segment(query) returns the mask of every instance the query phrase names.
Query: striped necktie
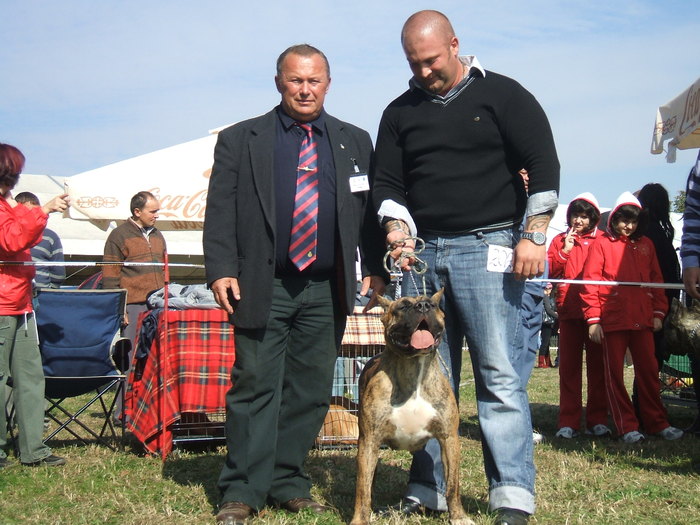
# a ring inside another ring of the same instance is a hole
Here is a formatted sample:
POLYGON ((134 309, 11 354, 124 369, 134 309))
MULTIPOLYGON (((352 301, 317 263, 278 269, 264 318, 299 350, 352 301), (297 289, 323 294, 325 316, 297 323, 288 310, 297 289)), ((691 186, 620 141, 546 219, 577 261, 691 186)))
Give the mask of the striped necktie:
POLYGON ((292 224, 289 251, 289 257, 297 268, 302 271, 316 260, 318 204, 318 187, 317 148, 310 124, 294 123, 306 132, 300 148, 297 177, 294 210, 292 218, 292 224))

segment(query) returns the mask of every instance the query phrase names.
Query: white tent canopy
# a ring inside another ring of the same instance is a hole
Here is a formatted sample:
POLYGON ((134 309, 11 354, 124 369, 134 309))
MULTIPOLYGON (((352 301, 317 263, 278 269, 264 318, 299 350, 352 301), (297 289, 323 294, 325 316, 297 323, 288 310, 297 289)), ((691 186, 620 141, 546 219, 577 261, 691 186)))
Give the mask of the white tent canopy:
POLYGON ((668 140, 668 149, 666 158, 669 163, 676 162, 676 149, 685 149, 700 148, 700 78, 682 93, 666 104, 658 107, 651 148, 651 153, 658 154, 663 153, 664 142, 668 140))
MULTIPOLYGON (((73 219, 66 214, 51 213, 49 219, 47 227, 57 232, 62 241, 64 253, 67 257, 80 256, 85 256, 92 260, 101 260, 106 239, 110 231, 117 226, 118 222, 114 220, 79 220, 73 219)), ((18 184, 13 191, 13 196, 25 190, 34 193, 39 199, 43 203, 64 192, 64 178, 41 175, 22 174, 18 184)), ((202 256, 201 229, 195 228, 190 230, 172 229, 163 231, 168 245, 168 251, 171 255, 202 256)), ((118 181, 113 180, 109 182, 102 181, 102 185, 106 188, 112 185, 119 185, 118 181)), ((127 209, 119 218, 123 222, 130 214, 127 199, 127 209)), ((159 222, 158 229, 163 229, 159 222)))
POLYGON ((175 224, 173 229, 183 229, 200 228, 203 220, 209 178, 213 161, 213 153, 217 135, 211 134, 205 137, 132 158, 65 178, 66 190, 71 199, 70 217, 74 219, 105 220, 122 220, 130 215, 130 198, 139 191, 151 191, 160 201, 160 226, 165 221, 175 224))

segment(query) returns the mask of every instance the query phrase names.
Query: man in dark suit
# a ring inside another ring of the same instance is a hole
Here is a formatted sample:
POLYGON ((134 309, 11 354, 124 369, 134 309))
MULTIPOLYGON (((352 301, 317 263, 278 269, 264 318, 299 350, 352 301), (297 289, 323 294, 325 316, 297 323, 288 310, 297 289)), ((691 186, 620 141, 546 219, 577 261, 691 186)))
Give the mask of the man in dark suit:
POLYGON ((294 513, 306 508, 319 513, 329 509, 310 498, 310 481, 302 466, 323 422, 329 404, 335 360, 345 326, 346 315, 352 311, 357 288, 356 255, 359 244, 362 264, 362 294, 382 294, 385 283, 382 270, 383 236, 368 203, 369 180, 367 175, 373 148, 368 133, 327 114, 322 107, 330 82, 330 70, 325 54, 307 44, 290 47, 279 56, 275 81, 282 103, 267 114, 234 125, 219 133, 208 193, 203 239, 207 280, 220 306, 229 312, 234 325, 236 358, 232 373, 233 386, 227 395, 227 456, 218 484, 223 498, 216 521, 227 525, 243 523, 269 502, 294 513))

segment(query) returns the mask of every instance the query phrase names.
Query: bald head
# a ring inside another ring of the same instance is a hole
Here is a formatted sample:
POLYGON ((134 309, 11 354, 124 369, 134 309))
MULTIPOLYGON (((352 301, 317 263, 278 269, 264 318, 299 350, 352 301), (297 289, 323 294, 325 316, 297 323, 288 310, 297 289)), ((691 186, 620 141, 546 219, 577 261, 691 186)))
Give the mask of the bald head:
POLYGON ((432 10, 424 10, 415 13, 408 18, 403 27, 401 34, 401 43, 405 46, 406 41, 412 39, 425 37, 431 35, 448 43, 455 35, 454 30, 449 20, 445 15, 438 11, 432 10))
POLYGON ((426 90, 434 94, 445 95, 465 76, 466 70, 459 59, 459 43, 451 24, 445 15, 437 11, 425 10, 413 14, 404 24, 401 36, 402 46, 415 80, 426 90))

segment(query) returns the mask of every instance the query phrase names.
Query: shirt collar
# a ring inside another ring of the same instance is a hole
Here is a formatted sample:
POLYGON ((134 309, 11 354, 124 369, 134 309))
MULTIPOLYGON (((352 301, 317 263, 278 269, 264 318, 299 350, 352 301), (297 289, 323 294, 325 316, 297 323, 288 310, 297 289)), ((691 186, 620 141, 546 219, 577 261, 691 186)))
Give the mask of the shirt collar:
POLYGON ((142 226, 138 223, 131 217, 129 217, 129 221, 145 236, 148 237, 155 229, 155 227, 148 227, 142 226))
MULTIPOLYGON (((281 123, 285 131, 289 131, 297 122, 297 121, 285 113, 281 105, 277 109, 277 113, 281 123)), ((323 108, 318 118, 306 123, 312 125, 314 133, 318 133, 323 134, 325 127, 325 122, 326 112, 323 108)))
POLYGON ((413 76, 409 81, 409 86, 412 91, 419 90, 426 94, 432 102, 445 104, 457 96, 469 84, 478 76, 485 77, 487 72, 481 65, 479 61, 475 55, 463 55, 459 57, 460 62, 468 67, 468 72, 457 85, 452 88, 447 94, 443 95, 436 94, 424 89, 420 83, 413 76))

